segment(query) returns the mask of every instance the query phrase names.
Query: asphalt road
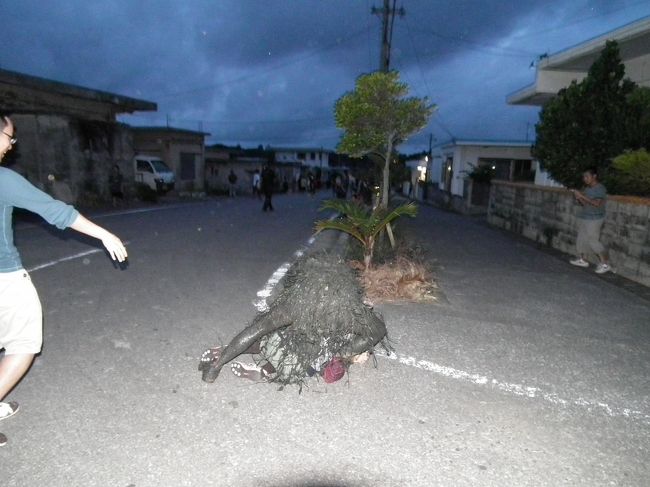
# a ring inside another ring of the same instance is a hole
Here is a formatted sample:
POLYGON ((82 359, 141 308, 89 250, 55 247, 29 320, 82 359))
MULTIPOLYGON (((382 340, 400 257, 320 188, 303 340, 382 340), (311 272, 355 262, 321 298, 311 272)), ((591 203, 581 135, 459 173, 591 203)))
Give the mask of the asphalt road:
POLYGON ((251 199, 217 200, 97 219, 129 243, 130 263, 127 269, 115 268, 102 252, 79 255, 97 248, 95 243, 39 226, 18 226, 16 238, 27 268, 48 265, 31 273, 45 309, 45 344, 43 353, 11 397, 21 403, 21 413, 0 424, 10 443, 0 450, 0 479, 7 486, 367 486, 468 486, 649 485, 647 461, 650 441, 649 367, 650 309, 649 302, 464 218, 425 208, 409 231, 427 243, 445 299, 437 305, 381 305, 398 357, 351 368, 348 379, 328 386, 315 382, 300 395, 296 389, 244 382, 225 370, 215 384, 203 384, 196 369, 198 356, 209 345, 227 342, 254 316, 257 294, 277 268, 290 261, 310 237, 319 201, 298 195, 277 197, 275 213, 262 214, 260 202, 251 199))

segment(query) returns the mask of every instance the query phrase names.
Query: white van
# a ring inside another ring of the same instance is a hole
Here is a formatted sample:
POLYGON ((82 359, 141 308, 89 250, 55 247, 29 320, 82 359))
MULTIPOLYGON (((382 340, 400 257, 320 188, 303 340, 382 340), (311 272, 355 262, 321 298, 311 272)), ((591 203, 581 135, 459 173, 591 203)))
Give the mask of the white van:
POLYGON ((158 192, 163 193, 174 189, 175 183, 175 174, 159 157, 146 155, 136 155, 133 161, 135 178, 135 183, 141 183, 158 192))

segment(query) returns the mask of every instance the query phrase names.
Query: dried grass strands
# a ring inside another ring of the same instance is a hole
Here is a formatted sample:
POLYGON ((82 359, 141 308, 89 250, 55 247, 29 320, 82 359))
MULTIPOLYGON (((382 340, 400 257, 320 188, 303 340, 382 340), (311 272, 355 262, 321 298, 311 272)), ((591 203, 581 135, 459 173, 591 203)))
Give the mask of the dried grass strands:
POLYGON ((423 263, 404 256, 398 256, 395 260, 390 262, 373 267, 364 271, 361 263, 353 261, 352 266, 360 271, 360 279, 365 290, 367 298, 373 301, 382 301, 386 302, 395 301, 429 302, 438 300, 435 295, 438 286, 432 281, 429 271, 423 263))

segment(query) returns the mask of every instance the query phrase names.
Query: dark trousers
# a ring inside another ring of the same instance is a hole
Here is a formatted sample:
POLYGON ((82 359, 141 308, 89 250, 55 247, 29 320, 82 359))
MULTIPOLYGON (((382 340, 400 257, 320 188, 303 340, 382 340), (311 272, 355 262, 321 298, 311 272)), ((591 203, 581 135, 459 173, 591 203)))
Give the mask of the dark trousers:
POLYGON ((274 209, 272 205, 272 192, 265 192, 264 194, 265 198, 264 200, 263 211, 267 211, 267 209, 271 211, 275 210, 274 209))

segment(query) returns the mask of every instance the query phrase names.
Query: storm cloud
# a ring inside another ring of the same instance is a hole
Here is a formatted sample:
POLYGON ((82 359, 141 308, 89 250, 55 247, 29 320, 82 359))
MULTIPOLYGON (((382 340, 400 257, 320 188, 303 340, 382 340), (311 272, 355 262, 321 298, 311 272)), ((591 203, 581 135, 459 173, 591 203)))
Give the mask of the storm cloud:
MULTIPOLYGON (((157 113, 122 117, 134 125, 169 125, 211 132, 210 141, 249 146, 261 144, 335 147, 340 135, 334 124, 332 111, 335 100, 353 87, 357 76, 375 70, 379 63, 380 19, 369 11, 382 0, 222 0, 89 1, 61 0, 54 2, 27 0, 4 6, 3 25, 4 48, 0 54, 2 68, 153 101, 160 105, 157 113)), ((647 1, 621 0, 448 0, 403 0, 406 15, 395 20, 391 67, 398 70, 415 95, 428 97, 440 107, 428 128, 407 143, 406 151, 426 148, 430 132, 439 142, 450 137, 516 139, 533 138, 537 112, 535 108, 507 106, 505 95, 532 82, 534 70, 528 68, 540 55, 556 51, 618 27, 650 13, 647 1)))

